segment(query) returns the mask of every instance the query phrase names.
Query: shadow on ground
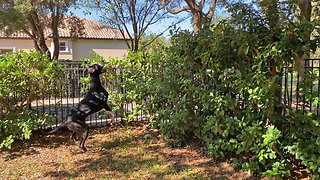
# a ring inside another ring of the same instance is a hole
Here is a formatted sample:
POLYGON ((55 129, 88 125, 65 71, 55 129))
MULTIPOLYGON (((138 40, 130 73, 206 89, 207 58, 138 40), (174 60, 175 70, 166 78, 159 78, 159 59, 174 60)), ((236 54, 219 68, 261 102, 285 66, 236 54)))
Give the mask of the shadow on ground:
POLYGON ((70 132, 66 130, 62 130, 58 133, 53 135, 46 135, 39 131, 33 133, 31 139, 23 140, 17 140, 13 143, 12 148, 8 150, 4 150, 3 152, 5 152, 7 156, 5 158, 9 160, 17 159, 18 158, 25 155, 26 156, 40 153, 36 149, 43 148, 55 149, 63 145, 67 145, 67 146, 75 144, 74 140, 70 139, 71 132, 70 132))
MULTIPOLYGON (((186 178, 197 179, 215 179, 219 178, 224 179, 233 178, 257 179, 244 172, 238 172, 233 169, 229 163, 223 162, 212 162, 208 157, 203 157, 197 152, 193 150, 196 147, 174 149, 167 147, 161 139, 161 135, 156 131, 151 131, 147 128, 144 128, 145 124, 136 124, 127 129, 122 127, 114 128, 108 128, 96 129, 92 134, 93 138, 89 142, 92 146, 88 148, 90 151, 86 158, 77 160, 73 163, 79 165, 71 171, 61 171, 54 170, 45 173, 44 177, 60 178, 75 177, 92 176, 96 178, 135 179, 182 179, 186 178), (110 138, 98 138, 101 136, 106 136, 110 138), (151 138, 146 138, 146 134, 149 134, 151 138)), ((77 156, 77 153, 72 154, 77 156)), ((58 163, 56 168, 58 170, 58 163)))
POLYGON ((14 145, 12 150, 0 153, 0 157, 4 159, 0 168, 6 169, 0 173, 0 178, 13 177, 31 179, 56 179, 79 178, 99 179, 103 178, 110 179, 258 179, 245 172, 237 171, 233 169, 231 164, 226 161, 215 162, 205 156, 206 152, 201 151, 197 144, 191 144, 184 148, 171 148, 167 147, 163 140, 163 136, 155 129, 150 129, 147 123, 133 123, 126 127, 116 126, 111 126, 92 129, 86 144, 90 153, 82 153, 77 144, 79 143, 69 138, 71 134, 70 132, 60 132, 54 135, 43 135, 40 133, 35 133, 30 140, 22 141, 17 141, 14 145))

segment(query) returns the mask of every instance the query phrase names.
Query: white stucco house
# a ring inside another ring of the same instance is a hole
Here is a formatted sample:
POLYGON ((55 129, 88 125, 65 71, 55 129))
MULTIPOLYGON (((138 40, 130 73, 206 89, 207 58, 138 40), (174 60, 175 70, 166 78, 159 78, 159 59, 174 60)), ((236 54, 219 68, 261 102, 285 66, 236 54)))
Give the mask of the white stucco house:
MULTIPOLYGON (((60 27, 60 25, 58 29, 59 33, 59 45, 60 50, 59 59, 64 60, 78 60, 81 58, 89 58, 91 57, 89 53, 90 52, 96 53, 106 58, 118 57, 120 60, 129 50, 126 44, 124 39, 119 30, 114 29, 92 20, 85 18, 80 20, 83 27, 82 33, 75 38, 71 36, 71 31, 70 27, 66 26, 60 27)), ((22 32, 18 32, 8 35, 5 32, 3 28, 0 32, 0 54, 6 53, 6 52, 22 50, 29 51, 30 49, 34 49, 34 45, 33 41, 27 34, 22 32)), ((45 30, 46 43, 52 54, 54 48, 52 36, 49 30, 45 30)), ((65 16, 67 18, 71 16, 65 16)))

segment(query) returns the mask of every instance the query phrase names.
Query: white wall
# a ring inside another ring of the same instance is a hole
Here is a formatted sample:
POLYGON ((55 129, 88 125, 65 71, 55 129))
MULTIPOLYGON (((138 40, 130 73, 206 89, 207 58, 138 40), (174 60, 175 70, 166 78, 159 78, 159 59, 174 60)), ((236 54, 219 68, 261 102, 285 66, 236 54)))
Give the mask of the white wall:
MULTIPOLYGON (((61 52, 58 59, 74 60, 78 60, 81 58, 91 58, 89 52, 93 52, 98 54, 106 58, 106 59, 116 57, 122 60, 123 55, 128 53, 128 48, 124 40, 93 40, 83 39, 73 40, 62 38, 59 40, 68 42, 68 46, 69 52, 61 52)), ((34 47, 33 40, 29 39, 0 39, 0 49, 13 49, 17 51, 21 49, 25 51, 28 51, 34 47)), ((46 43, 48 47, 51 52, 53 51, 53 46, 52 39, 47 39, 46 43)))
POLYGON ((73 57, 76 61, 77 60, 81 58, 91 58, 89 52, 93 52, 98 54, 101 56, 105 57, 106 59, 110 58, 117 57, 122 60, 123 55, 128 53, 128 48, 125 42, 126 41, 116 40, 96 40, 78 39, 72 43, 73 49, 73 57))
POLYGON ((27 51, 30 51, 28 50, 33 49, 33 45, 34 45, 32 40, 28 39, 0 39, 0 49, 15 49, 13 50, 18 51, 20 49, 27 51))

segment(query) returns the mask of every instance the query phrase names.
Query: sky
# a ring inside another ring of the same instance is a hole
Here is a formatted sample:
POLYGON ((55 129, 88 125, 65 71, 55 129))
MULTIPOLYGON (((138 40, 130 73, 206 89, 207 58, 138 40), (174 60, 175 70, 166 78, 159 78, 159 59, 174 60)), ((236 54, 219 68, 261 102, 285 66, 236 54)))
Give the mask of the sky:
MULTIPOLYGON (((166 30, 168 27, 169 26, 176 22, 176 19, 175 18, 171 19, 163 20, 149 27, 146 33, 148 34, 153 33, 159 34, 166 30)), ((69 11, 68 15, 71 12, 76 16, 80 18, 86 18, 91 19, 96 21, 101 22, 100 14, 96 11, 91 11, 91 13, 89 14, 84 12, 87 10, 84 8, 77 9, 73 8, 69 11)), ((189 13, 185 12, 184 12, 177 15, 176 16, 180 18, 183 17, 189 17, 189 18, 176 25, 176 28, 178 28, 182 30, 188 30, 192 31, 193 27, 192 29, 191 17, 188 16, 190 16, 189 13)), ((165 37, 169 37, 170 35, 169 30, 168 30, 162 35, 165 37)))
MULTIPOLYGON (((182 12, 180 13, 172 16, 177 17, 177 18, 172 18, 170 19, 163 20, 153 25, 148 28, 146 33, 149 34, 153 33, 158 34, 162 33, 164 31, 171 25, 178 21, 177 20, 178 17, 179 18, 186 18, 185 20, 176 25, 176 29, 177 28, 181 30, 187 30, 192 31, 193 29, 192 24, 191 13, 187 12, 182 12)), ((71 12, 76 16, 80 18, 86 18, 101 22, 100 14, 96 11, 92 10, 90 14, 86 13, 86 8, 71 8, 68 14, 71 12)), ((222 15, 226 12, 223 10, 219 9, 218 5, 215 13, 217 17, 218 16, 222 15)), ((169 28, 163 35, 164 37, 168 38, 170 37, 169 28)))

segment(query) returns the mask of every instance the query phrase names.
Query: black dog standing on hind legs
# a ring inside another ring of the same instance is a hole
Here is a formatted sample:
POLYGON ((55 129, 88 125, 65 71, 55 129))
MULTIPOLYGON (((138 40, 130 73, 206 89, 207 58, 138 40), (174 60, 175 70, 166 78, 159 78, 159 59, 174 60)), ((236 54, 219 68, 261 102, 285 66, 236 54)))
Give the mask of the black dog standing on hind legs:
POLYGON ((55 132, 64 127, 67 127, 71 131, 73 131, 72 136, 75 133, 79 135, 81 140, 80 141, 80 147, 85 153, 87 150, 84 145, 89 133, 89 128, 85 121, 88 116, 101 110, 101 109, 105 109, 107 111, 112 111, 110 107, 108 106, 107 102, 108 98, 108 94, 106 90, 102 87, 99 75, 107 71, 103 68, 105 63, 102 60, 99 64, 95 64, 91 66, 87 64, 84 66, 90 75, 90 87, 88 92, 84 99, 80 101, 76 107, 72 109, 68 115, 66 120, 61 125, 45 134, 51 134, 55 132))

